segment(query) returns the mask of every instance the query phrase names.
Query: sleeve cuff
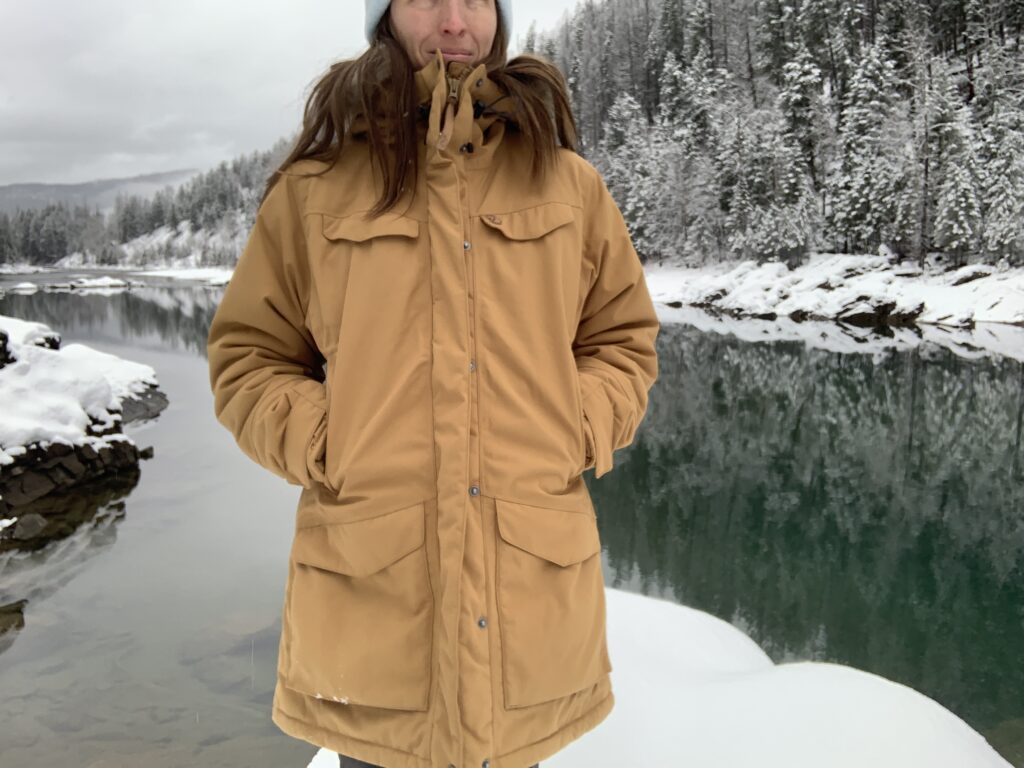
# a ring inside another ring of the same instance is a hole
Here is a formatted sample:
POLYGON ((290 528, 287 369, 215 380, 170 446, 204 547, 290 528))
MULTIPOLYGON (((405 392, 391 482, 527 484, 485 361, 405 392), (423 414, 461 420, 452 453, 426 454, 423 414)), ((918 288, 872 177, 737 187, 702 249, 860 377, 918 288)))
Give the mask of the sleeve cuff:
POLYGON ((614 415, 608 398, 604 396, 602 384, 599 379, 588 387, 584 386, 583 404, 584 416, 584 429, 588 445, 588 456, 586 468, 593 466, 597 479, 612 469, 613 465, 611 433, 614 415))

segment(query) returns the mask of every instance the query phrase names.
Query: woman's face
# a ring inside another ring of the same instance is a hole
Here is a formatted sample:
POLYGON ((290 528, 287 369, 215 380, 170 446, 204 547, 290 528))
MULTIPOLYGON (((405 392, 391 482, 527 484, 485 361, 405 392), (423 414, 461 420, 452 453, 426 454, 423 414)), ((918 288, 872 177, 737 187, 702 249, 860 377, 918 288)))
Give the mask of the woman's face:
POLYGON ((392 0, 390 6, 391 22, 396 36, 416 68, 421 68, 435 57, 437 48, 442 50, 445 61, 455 60, 477 63, 489 53, 496 33, 497 21, 496 0, 392 0))

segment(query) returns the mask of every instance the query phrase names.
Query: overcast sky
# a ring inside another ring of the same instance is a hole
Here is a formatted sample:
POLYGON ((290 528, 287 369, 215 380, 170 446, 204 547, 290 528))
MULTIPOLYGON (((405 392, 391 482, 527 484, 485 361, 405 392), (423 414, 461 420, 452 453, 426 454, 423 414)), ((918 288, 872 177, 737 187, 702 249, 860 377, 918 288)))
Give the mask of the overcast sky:
MULTIPOLYGON (((298 127, 305 98, 314 81, 332 61, 356 55, 365 49, 363 0, 146 0, 139 2, 104 0, 34 0, 28 3, 3 0, 0 15, 0 185, 21 182, 71 183, 186 168, 206 169, 244 153, 266 149, 298 127)), ((516 0, 510 50, 513 55, 533 18, 540 30, 551 29, 576 0, 516 0)))

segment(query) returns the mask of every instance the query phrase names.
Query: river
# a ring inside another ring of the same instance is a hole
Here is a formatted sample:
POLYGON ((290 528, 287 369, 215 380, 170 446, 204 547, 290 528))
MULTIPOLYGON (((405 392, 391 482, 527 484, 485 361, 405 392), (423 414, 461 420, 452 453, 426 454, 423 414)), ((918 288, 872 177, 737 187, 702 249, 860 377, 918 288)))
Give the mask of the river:
MULTIPOLYGON (((600 521, 606 585, 670 599, 712 613, 743 629, 777 662, 808 659, 849 664, 910 686, 935 699, 980 731, 1006 758, 1024 765, 1024 592, 1024 362, 1002 357, 966 358, 929 346, 876 354, 831 352, 775 338, 752 341, 666 321, 659 337, 659 372, 646 418, 633 445, 615 454, 617 469, 599 481, 586 474, 600 521)), ((221 289, 181 284, 155 284, 109 295, 41 292, 0 298, 0 314, 45 322, 64 338, 152 366, 171 404, 156 420, 125 429, 141 447, 155 447, 137 485, 123 500, 123 514, 88 526, 40 553, 0 561, 0 604, 28 597, 23 630, 0 637, 0 768, 61 765, 304 766, 317 750, 280 733, 269 719, 285 580, 297 491, 244 457, 214 418, 205 357, 205 338, 221 289)))

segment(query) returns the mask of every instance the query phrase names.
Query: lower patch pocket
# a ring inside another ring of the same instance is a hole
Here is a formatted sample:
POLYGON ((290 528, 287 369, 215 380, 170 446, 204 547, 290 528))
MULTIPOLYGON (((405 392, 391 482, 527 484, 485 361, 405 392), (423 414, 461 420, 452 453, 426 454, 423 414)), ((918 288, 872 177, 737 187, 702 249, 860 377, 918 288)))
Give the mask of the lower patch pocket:
POLYGON ((387 513, 351 522, 321 525, 296 530, 292 551, 292 569, 285 607, 282 669, 287 687, 312 696, 348 704, 421 711, 428 709, 431 667, 433 601, 425 544, 425 501, 387 513))
POLYGON ((506 708, 523 707, 566 696, 598 682, 611 668, 606 642, 606 614, 603 576, 600 559, 600 542, 596 519, 589 509, 577 511, 555 509, 496 499, 498 537, 497 548, 496 597, 499 616, 504 702, 506 708))

